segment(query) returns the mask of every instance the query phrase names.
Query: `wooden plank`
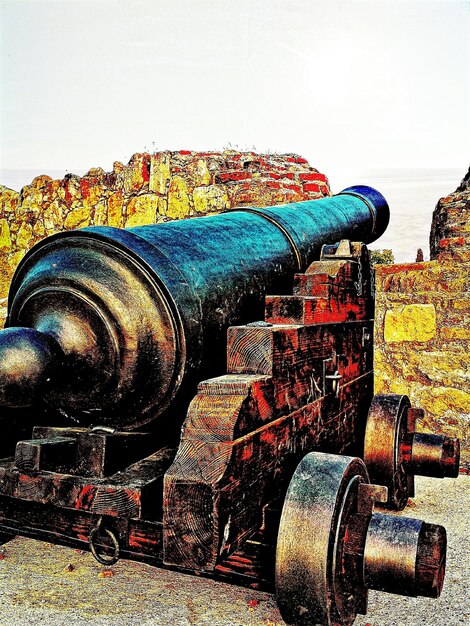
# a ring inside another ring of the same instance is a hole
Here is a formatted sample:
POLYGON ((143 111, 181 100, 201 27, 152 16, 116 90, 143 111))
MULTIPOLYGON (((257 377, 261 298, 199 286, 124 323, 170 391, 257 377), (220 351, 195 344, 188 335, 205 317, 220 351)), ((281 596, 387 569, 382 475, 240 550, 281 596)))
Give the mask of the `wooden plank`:
POLYGON ((266 321, 273 324, 303 324, 307 325, 329 323, 338 323, 357 320, 363 320, 370 317, 367 302, 362 299, 358 299, 353 291, 340 290, 337 297, 328 298, 295 296, 266 296, 266 321))
MULTIPOLYGON (((111 475, 158 449, 159 445, 157 435, 153 433, 127 432, 103 432, 77 427, 54 427, 38 426, 33 429, 33 439, 48 439, 56 437, 74 438, 78 444, 75 459, 75 464, 70 467, 68 473, 81 476, 92 476, 100 478, 111 475)), ((60 471, 59 467, 54 471, 60 471)))
POLYGON ((164 491, 164 562, 169 565, 212 572, 217 565, 240 547, 244 539, 261 525, 263 506, 273 499, 281 498, 296 465, 303 455, 312 450, 333 451, 340 454, 358 443, 357 435, 363 432, 366 417, 373 391, 373 373, 368 373, 340 388, 339 397, 321 398, 234 441, 202 441, 183 437, 174 462, 165 476, 164 491))
POLYGON ((274 403, 272 378, 268 376, 248 375, 235 375, 226 375, 205 381, 199 385, 197 395, 190 405, 183 429, 183 438, 187 432, 189 437, 196 437, 201 440, 214 441, 222 441, 233 440, 257 428, 262 424, 274 419, 273 409, 274 403))
POLYGON ((22 471, 57 471, 62 473, 70 471, 76 461, 77 444, 75 438, 57 437, 53 437, 45 439, 35 439, 19 441, 16 446, 15 455, 15 466, 22 471))
POLYGON ((97 515, 122 516, 126 518, 142 516, 144 511, 150 520, 161 513, 162 488, 164 474, 174 458, 175 450, 164 448, 130 466, 124 471, 106 479, 93 479, 79 476, 46 472, 25 472, 15 467, 14 462, 4 462, 0 468, 0 494, 8 497, 66 508, 88 511, 97 515))
MULTIPOLYGON (((262 375, 269 375, 273 389, 272 411, 273 419, 289 413, 322 396, 324 392, 324 368, 333 372, 337 369, 344 384, 372 370, 373 366, 373 321, 368 321, 308 326, 288 325, 259 327, 242 326, 228 329, 227 368, 229 373, 239 375, 243 372, 262 375)), ((253 426, 260 426, 259 422, 253 426)))
MULTIPOLYGON (((6 541, 20 534, 34 539, 59 544, 86 551, 90 550, 88 538, 97 521, 97 517, 82 511, 63 510, 48 506, 30 502, 18 501, 14 502, 6 498, 0 497, 0 538, 6 541)), ((247 541, 241 550, 219 565, 214 572, 214 577, 234 583, 258 589, 273 590, 274 559, 275 551, 273 544, 266 541, 262 533, 258 532, 247 541)), ((121 557, 145 562, 154 566, 164 567, 162 560, 163 541, 162 522, 131 519, 126 527, 112 526, 112 520, 106 520, 106 527, 112 529, 119 541, 121 557)), ((101 552, 109 544, 101 538, 96 541, 101 552)), ((185 571, 189 571, 185 568, 176 568, 185 571)))
MULTIPOLYGON (((16 534, 77 548, 84 550, 89 550, 89 536, 91 531, 97 523, 97 516, 86 512, 64 509, 37 503, 11 499, 0 496, 0 533, 16 534)), ((145 561, 154 564, 161 564, 162 558, 162 521, 151 521, 132 519, 126 524, 120 525, 119 520, 107 519, 106 521, 106 527, 111 529, 118 538, 120 545, 122 558, 128 558, 145 561)), ((105 547, 105 542, 99 539, 98 544, 101 548, 105 547)))

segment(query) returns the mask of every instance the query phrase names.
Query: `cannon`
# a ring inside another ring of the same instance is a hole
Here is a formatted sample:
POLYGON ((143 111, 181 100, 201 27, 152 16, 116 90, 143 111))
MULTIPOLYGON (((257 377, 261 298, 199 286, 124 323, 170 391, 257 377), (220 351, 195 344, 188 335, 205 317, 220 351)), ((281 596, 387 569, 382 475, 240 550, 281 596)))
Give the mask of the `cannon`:
POLYGON ((262 209, 246 207, 211 216, 126 229, 92 227, 51 236, 34 247, 19 264, 10 289, 6 329, 0 332, 0 423, 7 423, 13 437, 0 443, 4 458, 0 460, 0 531, 3 542, 17 534, 91 550, 98 562, 110 566, 122 557, 275 591, 284 619, 291 624, 347 626, 366 610, 368 588, 408 595, 439 596, 444 580, 446 537, 443 527, 385 513, 384 508, 402 509, 413 492, 413 475, 457 476, 459 461, 459 440, 414 432, 422 413, 404 396, 373 396, 373 345, 374 281, 366 245, 384 233, 389 217, 388 205, 379 191, 358 185, 330 198, 262 209))

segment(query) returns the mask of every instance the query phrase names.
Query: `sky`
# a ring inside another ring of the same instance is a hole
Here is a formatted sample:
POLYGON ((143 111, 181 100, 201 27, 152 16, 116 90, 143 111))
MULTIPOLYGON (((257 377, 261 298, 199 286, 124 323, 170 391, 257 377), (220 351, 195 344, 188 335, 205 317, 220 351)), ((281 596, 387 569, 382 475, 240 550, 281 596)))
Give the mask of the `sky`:
POLYGON ((317 168, 328 173, 352 168, 461 167, 464 173, 469 160, 470 128, 470 1, 453 0, 0 0, 1 46, 0 169, 5 170, 62 170, 82 172, 95 165, 110 170, 115 159, 125 162, 137 151, 165 149, 221 149, 229 147, 301 154, 317 168))

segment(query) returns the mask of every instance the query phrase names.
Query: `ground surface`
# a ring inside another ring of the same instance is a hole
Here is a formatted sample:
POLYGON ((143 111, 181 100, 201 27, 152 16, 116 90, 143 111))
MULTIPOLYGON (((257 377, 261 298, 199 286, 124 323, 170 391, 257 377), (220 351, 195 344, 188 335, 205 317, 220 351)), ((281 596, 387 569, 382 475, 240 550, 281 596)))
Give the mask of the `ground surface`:
MULTIPOLYGON (((68 548, 17 538, 4 546, 5 557, 0 561, 0 626, 38 625, 57 626, 188 626, 280 626, 284 624, 271 595, 208 580, 153 568, 124 560, 112 568, 114 575, 108 578, 98 577, 103 569, 90 555, 76 552, 68 548)), ((457 481, 417 479, 417 497, 403 514, 446 525, 448 535, 448 568, 443 593, 439 600, 405 598, 370 592, 368 617, 359 616, 354 626, 405 626, 413 625, 454 626, 470 623, 470 603, 468 589, 470 573, 470 543, 467 531, 470 507, 470 477, 462 476, 457 481)))

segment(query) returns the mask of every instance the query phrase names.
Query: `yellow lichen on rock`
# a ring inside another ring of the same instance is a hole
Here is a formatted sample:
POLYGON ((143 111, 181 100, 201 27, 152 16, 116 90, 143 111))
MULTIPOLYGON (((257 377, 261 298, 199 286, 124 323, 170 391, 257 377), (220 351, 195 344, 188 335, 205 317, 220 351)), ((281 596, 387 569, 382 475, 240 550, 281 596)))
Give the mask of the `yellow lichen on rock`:
POLYGON ((10 267, 6 256, 0 254, 0 298, 3 298, 7 296, 9 288, 10 267))
POLYGON ((206 213, 218 211, 222 211, 230 207, 230 202, 226 192, 221 188, 216 185, 211 185, 209 186, 203 186, 195 188, 193 192, 194 206, 196 212, 202 213, 206 213))
POLYGON ((40 175, 36 177, 35 177, 31 183, 30 186, 37 189, 41 189, 45 187, 48 183, 52 181, 51 177, 47 175, 40 175))
POLYGON ((158 197, 153 194, 143 194, 145 195, 136 196, 131 199, 127 208, 127 219, 125 225, 127 227, 139 226, 156 222, 158 206, 158 197))
POLYGON ((33 235, 35 239, 39 239, 44 237, 46 234, 44 226, 41 220, 37 220, 33 227, 33 235))
POLYGON ((202 159, 198 159, 189 162, 185 169, 185 173, 192 187, 206 186, 210 184, 211 180, 211 175, 206 162, 202 159))
POLYGON ((19 230, 16 236, 16 246, 20 249, 24 249, 28 248, 33 238, 33 229, 31 225, 26 222, 22 222, 19 230))
POLYGON ((87 187, 86 193, 83 193, 83 187, 82 189, 83 199, 83 203, 86 207, 90 208, 95 206, 100 200, 104 194, 104 189, 102 185, 98 184, 92 184, 87 187))
POLYGON ((171 175, 170 166, 170 155, 167 153, 158 153, 151 156, 150 169, 149 190, 163 195, 167 193, 170 182, 171 175))
POLYGON ((416 396, 419 402, 424 406, 432 406, 432 411, 434 415, 441 416, 447 415, 452 416, 456 414, 466 414, 470 420, 470 393, 463 390, 450 387, 434 386, 428 386, 416 392, 416 396))
POLYGON ((128 165, 118 174, 117 181, 118 187, 122 189, 125 193, 135 193, 141 190, 149 179, 150 159, 150 155, 143 153, 144 154, 136 153, 131 158, 128 165))
POLYGON ((8 260, 9 268, 10 266, 10 271, 13 275, 13 273, 21 260, 25 255, 27 251, 26 249, 22 249, 24 250, 20 250, 13 254, 9 256, 8 260))
POLYGON ((174 219, 180 219, 189 215, 191 207, 188 189, 188 186, 184 178, 180 176, 174 176, 171 180, 169 188, 168 197, 167 217, 174 219))
POLYGON ((88 226, 90 223, 90 210, 86 207, 82 207, 73 210, 68 214, 64 222, 64 229, 69 230, 88 226))
POLYGON ((434 305, 430 304, 412 304, 388 310, 385 315, 384 332, 384 339, 386 343, 411 341, 420 342, 426 342, 432 339, 436 334, 436 311, 434 305))
POLYGON ((4 186, 0 185, 0 215, 6 215, 10 213, 16 212, 18 207, 20 194, 16 191, 10 189, 4 186))
POLYGON ((107 225, 108 221, 108 212, 106 202, 98 202, 95 208, 93 219, 93 223, 98 226, 107 225))
POLYGON ((6 219, 0 219, 0 250, 4 252, 10 252, 12 248, 12 244, 9 224, 6 219))
POLYGON ((46 231, 49 235, 59 230, 63 227, 63 215, 62 206, 57 199, 56 199, 47 206, 49 207, 45 209, 43 213, 43 223, 46 231))
POLYGON ((123 218, 123 196, 122 191, 119 190, 110 196, 107 203, 108 209, 108 225, 114 227, 121 227, 123 218))
POLYGON ((445 340, 470 340, 470 328, 457 327, 447 328, 440 328, 440 336, 445 340))
POLYGON ((396 378, 391 380, 388 385, 387 393, 403 395, 410 395, 410 384, 402 380, 396 378))

